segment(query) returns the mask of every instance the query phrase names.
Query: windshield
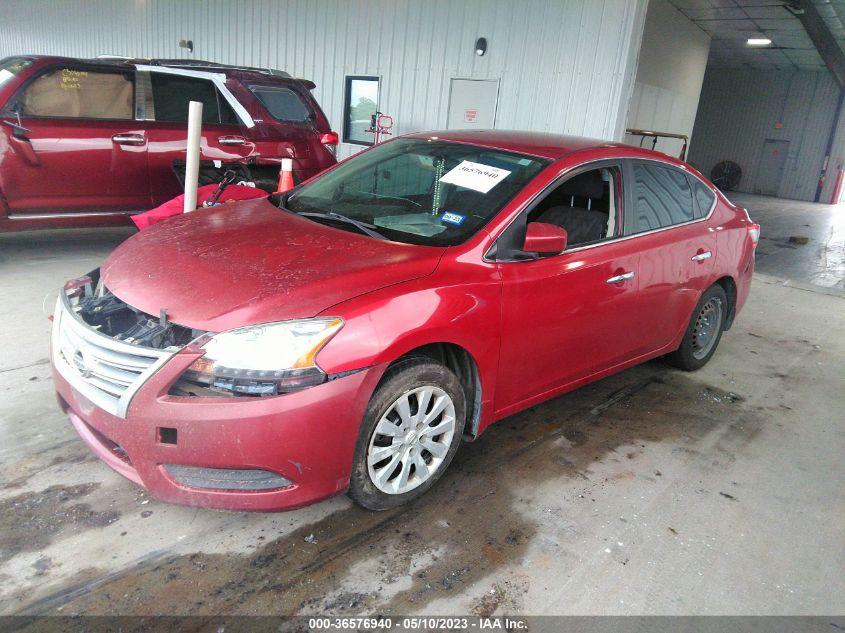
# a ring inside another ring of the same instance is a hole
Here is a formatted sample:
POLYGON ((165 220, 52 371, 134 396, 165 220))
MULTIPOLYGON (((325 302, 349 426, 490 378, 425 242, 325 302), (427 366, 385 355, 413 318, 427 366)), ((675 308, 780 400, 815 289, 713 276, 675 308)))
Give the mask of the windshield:
POLYGON ((21 58, 7 58, 0 61, 0 87, 1 87, 19 73, 33 63, 29 60, 21 58))
POLYGON ((423 245, 457 245, 472 236, 498 213, 549 162, 542 159, 475 146, 434 140, 400 139, 376 147, 297 190, 285 203, 287 209, 350 231, 360 230, 354 223, 337 221, 336 215, 368 225, 390 240, 423 245))

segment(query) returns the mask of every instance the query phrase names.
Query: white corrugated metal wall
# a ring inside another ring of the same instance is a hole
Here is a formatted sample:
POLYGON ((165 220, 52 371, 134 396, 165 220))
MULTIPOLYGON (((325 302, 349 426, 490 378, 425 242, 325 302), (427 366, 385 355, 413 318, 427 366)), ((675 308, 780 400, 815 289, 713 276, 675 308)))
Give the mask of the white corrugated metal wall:
MULTIPOLYGON (((645 25, 636 78, 627 118, 627 128, 651 130, 691 135, 693 128, 710 47, 710 37, 666 0, 650 0, 645 25)), ((660 138, 655 149, 678 157, 684 143, 679 139, 660 138)), ((626 134, 626 143, 639 144, 642 138, 626 134)), ((652 147, 651 140, 647 139, 642 143, 646 147, 652 147)))
POLYGON ((743 175, 737 191, 757 193, 758 168, 766 139, 790 141, 789 151, 778 193, 779 197, 810 201, 814 200, 823 164, 827 141, 833 124, 839 91, 836 83, 828 72, 707 69, 694 130, 695 143, 691 147, 689 161, 707 175, 720 160, 731 160, 741 165, 743 175))
MULTIPOLYGON (((315 94, 336 130, 341 127, 344 75, 381 75, 381 110, 395 116, 397 133, 446 127, 450 78, 501 79, 496 127, 558 132, 621 139, 633 81, 647 0, 62 0, 4 0, 0 6, 0 55, 34 53, 89 57, 104 54, 144 57, 183 57, 281 69, 316 82, 315 94), (473 54, 476 38, 486 37, 490 45, 484 58, 473 54), (180 39, 194 40, 193 55, 176 45, 180 39)), ((342 156, 355 151, 355 146, 341 147, 342 156)))

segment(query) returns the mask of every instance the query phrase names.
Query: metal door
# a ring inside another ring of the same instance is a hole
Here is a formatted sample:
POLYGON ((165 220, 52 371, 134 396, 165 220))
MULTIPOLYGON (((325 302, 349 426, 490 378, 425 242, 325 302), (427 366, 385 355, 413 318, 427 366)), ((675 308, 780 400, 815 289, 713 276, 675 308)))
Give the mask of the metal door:
POLYGON ((788 154, 789 141, 767 139, 764 144, 763 151, 758 170, 757 192, 764 195, 777 196, 782 178, 783 172, 788 154))
POLYGON ((499 85, 499 80, 451 79, 451 85, 447 129, 489 129, 494 128, 496 115, 499 85))

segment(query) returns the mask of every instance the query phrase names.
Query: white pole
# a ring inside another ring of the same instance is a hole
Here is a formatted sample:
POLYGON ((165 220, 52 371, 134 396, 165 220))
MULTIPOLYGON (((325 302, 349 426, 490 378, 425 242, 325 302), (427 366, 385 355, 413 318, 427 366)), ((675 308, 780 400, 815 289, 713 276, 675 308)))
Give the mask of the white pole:
POLYGON ((187 213, 197 209, 197 195, 200 155, 201 133, 203 106, 202 102, 189 101, 188 130, 186 163, 184 205, 182 210, 187 213))

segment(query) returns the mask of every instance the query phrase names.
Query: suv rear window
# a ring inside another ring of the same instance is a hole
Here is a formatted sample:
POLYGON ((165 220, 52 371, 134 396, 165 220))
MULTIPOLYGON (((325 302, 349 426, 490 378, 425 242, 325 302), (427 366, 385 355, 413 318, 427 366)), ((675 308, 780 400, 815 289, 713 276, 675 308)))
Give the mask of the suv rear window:
POLYGON ((90 70, 83 68, 66 67, 47 71, 40 75, 25 88, 20 100, 22 113, 30 116, 129 120, 134 118, 134 73, 128 73, 90 70))
POLYGON ((217 123, 232 124, 237 122, 235 115, 228 104, 219 94, 215 86, 208 80, 161 73, 151 73, 151 79, 153 91, 153 99, 156 121, 171 122, 188 122, 188 105, 190 101, 200 101, 203 105, 203 123, 217 123))
POLYGON ((254 86, 250 88, 253 93, 269 112, 275 120, 290 122, 308 122, 311 117, 311 112, 299 95, 289 88, 262 86, 254 86))

